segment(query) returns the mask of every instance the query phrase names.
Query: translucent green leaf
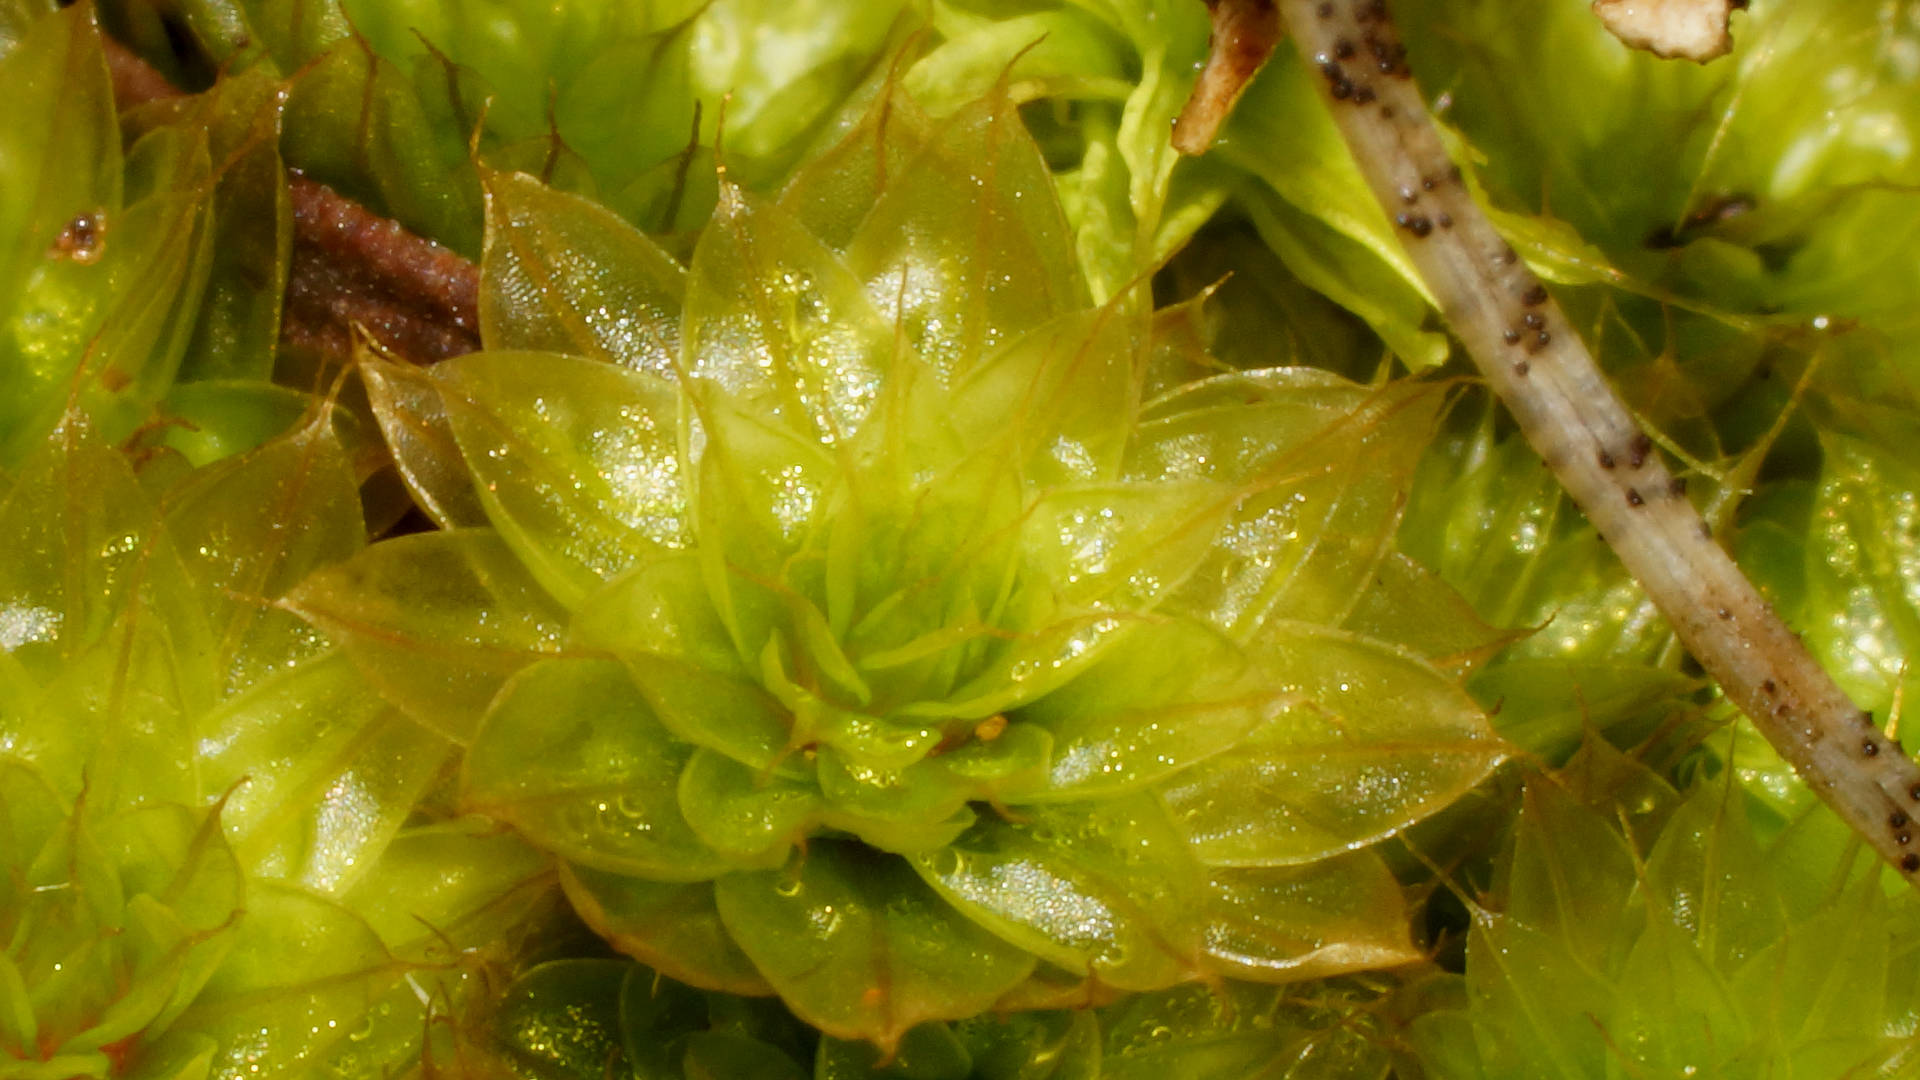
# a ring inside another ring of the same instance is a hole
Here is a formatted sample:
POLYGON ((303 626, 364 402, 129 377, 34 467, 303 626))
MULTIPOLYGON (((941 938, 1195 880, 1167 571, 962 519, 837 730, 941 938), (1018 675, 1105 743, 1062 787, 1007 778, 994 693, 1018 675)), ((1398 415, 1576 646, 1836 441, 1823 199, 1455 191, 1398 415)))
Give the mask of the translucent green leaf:
POLYGON ((205 134, 165 127, 140 138, 125 160, 129 205, 100 208, 75 233, 80 258, 64 252, 32 262, 0 334, 1 346, 16 358, 14 391, 9 394, 0 459, 17 462, 58 421, 72 390, 79 405, 117 442, 149 419, 149 410, 171 385, 187 341, 212 248, 204 195, 211 182, 205 134))
POLYGON ((911 98, 890 84, 882 87, 859 119, 840 139, 796 168, 779 195, 779 202, 808 232, 833 249, 845 249, 890 178, 899 175, 930 138, 933 126, 911 98))
POLYGON ((1655 918, 1633 947, 1622 969, 1619 983, 1620 1007, 1603 1031, 1614 1044, 1629 1047, 1635 1063, 1659 1072, 1681 1072, 1702 1059, 1711 1063, 1734 1047, 1746 1045, 1755 1032, 1732 998, 1729 986, 1692 939, 1686 927, 1655 918))
POLYGON ((711 749, 696 749, 678 781, 680 811, 700 840, 740 864, 767 866, 782 863, 790 846, 803 841, 819 822, 824 809, 818 787, 807 782, 766 775, 711 749))
POLYGON ((1646 861, 1647 888, 1654 911, 1685 931, 1706 963, 1723 972, 1777 940, 1784 931, 1784 913, 1746 819, 1743 797, 1738 791, 1716 790, 1717 785, 1700 785, 1670 821, 1646 861))
POLYGON ((127 927, 121 942, 128 970, 135 975, 131 985, 88 1031, 76 1037, 69 1045, 91 1049, 128 1038, 148 1028, 162 1030, 191 1003, 225 958, 243 903, 242 869, 224 837, 219 812, 197 814, 177 806, 148 806, 105 822, 101 842, 121 869, 121 882, 129 897, 127 927))
POLYGON ((1455 684, 1412 655, 1391 645, 1308 625, 1272 621, 1248 644, 1249 655, 1274 691, 1297 702, 1271 715, 1233 754, 1208 760, 1170 779, 1161 788, 1162 797, 1203 861, 1219 867, 1298 863, 1355 848, 1403 828, 1445 806, 1485 778, 1506 753, 1479 707, 1455 684))
POLYGON ((0 565, 0 610, 8 611, 6 649, 31 669, 51 675, 60 661, 100 641, 129 602, 129 595, 148 583, 141 571, 158 530, 158 513, 122 456, 105 446, 85 418, 73 416, 39 446, 0 505, 0 547, 10 554, 0 565))
POLYGON ((955 749, 925 758, 903 769, 876 767, 831 750, 821 750, 814 761, 820 791, 830 804, 827 819, 839 827, 863 836, 870 843, 898 852, 943 845, 971 825, 973 815, 962 812, 970 801, 1017 801, 1043 783, 1053 743, 1045 731, 1031 724, 1015 723, 989 738, 978 734, 955 749), (895 834, 881 823, 905 827, 895 834))
POLYGON ((336 652, 265 677, 203 718, 200 775, 210 794, 231 790, 225 816, 236 846, 252 871, 297 883, 336 896, 372 870, 375 857, 387 845, 446 766, 451 748, 445 737, 393 710, 346 655, 336 652))
POLYGON ((715 0, 694 21, 688 51, 694 83, 713 106, 726 94, 726 151, 769 169, 793 153, 821 120, 846 97, 870 65, 881 56, 904 6, 899 0, 847 5, 828 0, 715 0))
POLYGON ((352 557, 365 543, 358 488, 351 465, 332 430, 330 413, 322 409, 286 437, 199 472, 168 493, 167 524, 201 586, 204 607, 216 635, 224 692, 233 693, 326 647, 297 616, 271 606, 313 571, 352 557))
POLYGON ((739 944, 797 1015, 835 1037, 870 1040, 890 1050, 910 1028, 927 1020, 961 1018, 982 1011, 1031 970, 1032 958, 960 917, 916 877, 903 861, 830 840, 812 843, 797 869, 739 873, 720 879, 715 888, 722 919, 739 944))
POLYGON ((77 791, 86 773, 96 806, 111 808, 142 798, 193 800, 190 715, 208 704, 213 690, 206 633, 197 601, 175 549, 159 527, 159 514, 119 454, 101 445, 82 419, 74 416, 48 439, 0 506, 0 544, 13 555, 0 570, 0 625, 9 626, 6 667, 22 693, 0 707, 1 740, 48 772, 65 790, 77 791))
POLYGON ((1209 876, 1212 889, 1206 949, 1211 960, 1231 976, 1269 982, 1323 977, 1353 971, 1381 970, 1412 962, 1420 956, 1408 937, 1405 905, 1400 885, 1377 854, 1361 851, 1299 866, 1214 869, 1209 876))
POLYGON ((936 115, 945 115, 990 92, 1005 78, 1064 97, 1117 97, 1127 94, 1134 62, 1110 17, 1112 6, 1054 7, 1046 5, 955 4, 935 9, 935 24, 942 40, 907 71, 906 86, 914 98, 936 115))
POLYGON ((993 351, 956 379, 950 389, 931 379, 916 384, 929 399, 915 404, 928 413, 942 412, 963 446, 974 452, 1009 454, 1020 464, 1023 479, 1036 486, 1107 482, 1116 478, 1131 430, 1128 420, 1136 409, 1143 340, 1142 325, 1117 304, 1093 311, 1078 311, 1053 320, 993 351))
POLYGON ((514 938, 552 908, 558 896, 551 858, 488 820, 469 817, 444 822, 412 822, 378 848, 376 865, 342 894, 345 905, 362 917, 395 955, 428 969, 454 964, 461 952, 514 938))
POLYGON ((1590 974, 1609 972, 1623 940, 1629 940, 1643 914, 1638 905, 1622 905, 1622 896, 1633 888, 1637 875, 1632 853, 1607 819, 1575 803, 1567 792, 1548 780, 1529 782, 1514 835, 1513 850, 1504 881, 1506 914, 1514 921, 1556 939, 1571 961, 1590 974))
POLYGON ((946 121, 910 165, 884 188, 847 248, 847 261, 876 305, 904 330, 906 341, 939 372, 958 375, 1001 345, 1063 313, 1086 306, 1086 290, 1072 258, 1072 242, 1043 161, 1003 95, 995 95, 964 108, 946 121))
POLYGON ((1604 1077, 1609 1033, 1592 1019, 1613 1016, 1619 1004, 1618 990, 1584 966, 1551 937, 1504 919, 1476 924, 1469 934, 1467 950, 1468 986, 1476 1017, 1483 1017, 1476 1037, 1487 1072, 1494 1075, 1520 1076, 1547 1063, 1563 1077, 1604 1077))
POLYGON ((349 561, 315 573, 287 595, 286 607, 331 633, 364 674, 386 697, 422 724, 464 743, 494 694, 513 671, 559 650, 563 616, 497 535, 477 529, 403 536, 369 547, 349 561))
POLYGON ((687 825, 676 790, 695 748, 674 738, 661 724, 619 663, 601 660, 552 659, 533 664, 506 683, 477 730, 464 764, 463 799, 467 806, 507 822, 544 848, 578 865, 655 880, 686 881, 712 877, 738 864, 715 851, 687 825))
POLYGON ((177 1021, 178 1028, 212 1037, 220 1047, 213 1064, 214 1075, 299 1075, 336 1044, 346 1044, 383 992, 404 974, 404 968, 390 960, 373 931, 345 909, 302 891, 260 882, 248 891, 248 918, 242 922, 229 957, 189 1009, 177 1021))
MULTIPOLYGON (((795 432, 828 445, 851 438, 865 422, 876 401, 887 359, 895 352, 895 334, 840 259, 779 208, 729 185, 722 188, 720 205, 697 245, 689 272, 685 311, 685 373, 708 383, 755 415, 778 417, 795 432)), ((713 427, 719 422, 704 415, 702 420, 713 427)))
POLYGON ((622 220, 592 202, 551 189, 525 174, 489 173, 485 178, 488 212, 487 246, 482 260, 481 339, 488 350, 566 353, 670 375, 679 353, 680 313, 685 273, 666 253, 622 220))
POLYGON ((1920 470, 1895 447, 1829 432, 1822 437, 1823 461, 1804 558, 1807 581, 1808 641, 1843 686, 1867 704, 1891 703, 1899 695, 1911 642, 1920 641, 1920 610, 1913 557, 1920 535, 1903 506, 1920 470))
POLYGON ((1047 961, 1121 989, 1154 989, 1195 977, 1204 968, 1207 878, 1159 805, 1149 796, 1130 796, 1091 803, 1021 808, 1019 821, 985 817, 947 849, 913 857, 913 866, 930 885, 971 919, 1047 961))
POLYGON ((1515 657, 1511 653, 1470 680, 1476 695, 1503 703, 1496 721, 1502 735, 1528 751, 1558 756, 1577 743, 1587 726, 1603 731, 1629 718, 1645 715, 1684 697, 1698 687, 1696 681, 1679 673, 1623 661, 1577 661, 1515 657))
POLYGON ((449 422, 490 519, 548 590, 571 607, 595 586, 651 554, 686 543, 685 496, 680 468, 677 400, 669 386, 653 376, 572 357, 535 353, 478 353, 439 364, 432 370, 449 422))
POLYGON ((1130 624, 1096 662, 1064 686, 1016 712, 1016 730, 1033 724, 1051 735, 1051 755, 1046 790, 1013 801, 1071 801, 1133 791, 1229 748, 1253 730, 1273 703, 1239 648, 1210 627, 1195 622, 1168 620, 1130 624))
POLYGON ((723 401, 711 400, 702 405, 700 421, 707 441, 699 462, 693 525, 707 587, 743 661, 757 663, 772 633, 775 601, 770 597, 783 565, 841 501, 843 476, 827 449, 809 437, 796 434, 775 418, 735 409, 723 401))
POLYGON ((426 371, 402 362, 385 362, 366 356, 360 368, 371 408, 399 473, 420 509, 443 529, 484 526, 488 522, 486 511, 455 435, 437 382, 426 371))
POLYGON ((1756 1036, 1771 1058, 1810 1075, 1845 1071, 1890 1057, 1885 1018, 1889 1013, 1887 968, 1894 960, 1887 948, 1885 913, 1865 889, 1786 931, 1734 973, 1731 989, 1735 997, 1750 1004, 1748 1012, 1778 1020, 1757 1029, 1756 1036))
POLYGON ((701 670, 718 675, 743 677, 748 671, 734 650, 726 628, 708 597, 698 557, 688 552, 652 559, 591 595, 574 615, 569 630, 569 645, 621 655, 646 654, 688 661, 701 670))
POLYGON ((42 16, 55 10, 57 5, 50 0, 7 0, 0 4, 0 56, 10 51, 17 46, 29 27, 42 16))
POLYGON ((1405 645, 1442 670, 1463 675, 1475 669, 1522 635, 1518 632, 1500 631, 1482 621, 1465 598, 1435 573, 1396 550, 1375 565, 1373 579, 1341 626, 1361 636, 1394 640, 1405 645))
POLYGON ((775 992, 723 925, 711 882, 683 884, 663 883, 562 864, 562 882, 568 896, 583 920, 616 948, 671 977, 693 985, 735 994, 766 995, 775 992))
POLYGON ((1439 398, 1430 387, 1405 382, 1372 392, 1319 371, 1282 370, 1215 377, 1183 388, 1154 403, 1129 455, 1129 474, 1166 481, 1210 479, 1241 486, 1243 494, 1179 602, 1238 634, 1250 633, 1270 613, 1299 620, 1337 622, 1353 609, 1371 583, 1374 567, 1386 557, 1418 453, 1426 443, 1439 398))

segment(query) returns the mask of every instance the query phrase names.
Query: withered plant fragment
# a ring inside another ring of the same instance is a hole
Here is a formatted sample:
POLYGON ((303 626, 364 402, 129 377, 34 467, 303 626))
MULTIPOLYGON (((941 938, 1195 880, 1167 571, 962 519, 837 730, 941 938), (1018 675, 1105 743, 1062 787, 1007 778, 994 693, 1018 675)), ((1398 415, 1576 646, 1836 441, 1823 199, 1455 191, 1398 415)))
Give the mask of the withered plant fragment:
POLYGON ((1203 153, 1210 146, 1251 79, 1267 61, 1282 35, 1275 0, 1206 0, 1212 17, 1212 36, 1206 64, 1173 128, 1172 143, 1181 153, 1192 155, 1203 153))

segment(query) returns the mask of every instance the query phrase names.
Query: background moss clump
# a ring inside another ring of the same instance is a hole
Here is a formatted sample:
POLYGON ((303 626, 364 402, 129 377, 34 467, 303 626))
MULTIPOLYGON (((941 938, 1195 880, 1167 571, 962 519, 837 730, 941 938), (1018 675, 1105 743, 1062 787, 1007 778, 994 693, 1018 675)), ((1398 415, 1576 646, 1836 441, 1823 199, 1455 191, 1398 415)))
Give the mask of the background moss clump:
MULTIPOLYGON (((937 1078, 1905 1075, 1916 1060, 1915 899, 1848 836, 1692 667, 1658 616, 1472 379, 1287 50, 1257 78, 1212 154, 1180 160, 1164 139, 1207 46, 1206 6, 1192 0, 607 3, 0 0, 0 913, 0 1077, 380 1076, 937 1078), (292 185, 319 182, 471 262, 473 354, 425 366, 364 337, 305 335, 300 312, 329 308, 292 185), (127 55, 172 89, 131 91, 127 55)), ((1913 335, 1920 5, 1759 0, 1736 18, 1734 55, 1703 67, 1627 52, 1579 5, 1402 0, 1410 60, 1504 233, 1554 289, 1741 563, 1862 705, 1899 727, 1920 620, 1913 335)))

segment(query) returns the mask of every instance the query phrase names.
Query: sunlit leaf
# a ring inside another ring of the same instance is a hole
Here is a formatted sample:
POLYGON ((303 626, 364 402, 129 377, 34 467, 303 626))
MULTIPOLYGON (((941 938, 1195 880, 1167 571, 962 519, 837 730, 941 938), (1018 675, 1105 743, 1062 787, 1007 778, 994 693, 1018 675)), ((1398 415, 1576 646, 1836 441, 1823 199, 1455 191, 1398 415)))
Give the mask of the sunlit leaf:
POLYGON ((1206 761, 1162 784, 1162 796, 1203 860, 1219 866, 1274 865, 1324 857, 1396 832, 1449 803, 1484 778, 1506 753, 1480 709, 1459 687, 1410 654, 1385 644, 1299 624, 1272 622, 1248 645, 1252 660, 1293 703, 1270 716, 1233 754, 1206 761))
POLYGON ((438 365, 432 372, 446 415, 490 519, 550 593, 574 604, 591 588, 650 555, 685 543, 687 514, 677 446, 679 420, 675 398, 659 377, 557 354, 480 352, 438 365))
POLYGON ((1097 976, 1103 983, 1126 989, 1155 989, 1193 977, 1202 969, 1204 948, 1206 874, 1155 800, 1135 795, 1092 803, 1023 808, 1018 821, 984 818, 947 849, 914 857, 914 868, 951 903, 996 934, 1065 969, 1097 976))
POLYGON ((619 218, 591 202, 550 189, 525 174, 487 174, 488 229, 480 305, 482 343, 490 350, 568 353, 669 375, 679 352, 679 310, 686 274, 662 251, 619 218))
POLYGON ((998 346, 1066 311, 1084 306, 1085 288, 1073 264, 1071 241, 1042 160, 1003 97, 993 96, 966 107, 947 119, 905 170, 888 183, 848 246, 847 259, 875 304, 904 328, 906 340, 940 372, 962 373, 998 346))

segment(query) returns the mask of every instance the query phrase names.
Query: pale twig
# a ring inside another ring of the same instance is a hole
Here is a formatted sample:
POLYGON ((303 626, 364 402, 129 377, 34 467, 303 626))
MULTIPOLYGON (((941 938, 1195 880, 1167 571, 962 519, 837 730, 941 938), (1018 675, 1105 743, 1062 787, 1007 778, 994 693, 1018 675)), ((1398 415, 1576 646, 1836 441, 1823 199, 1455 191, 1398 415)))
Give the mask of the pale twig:
POLYGON ((1817 793, 1884 858, 1914 880, 1920 868, 1913 817, 1920 816, 1920 769, 1832 680, 1723 550, 1607 380, 1543 284, 1500 236, 1467 190, 1409 73, 1403 47, 1384 0, 1279 0, 1281 20, 1318 76, 1340 131, 1453 331, 1532 444, 1671 624, 1680 641, 1817 793))

